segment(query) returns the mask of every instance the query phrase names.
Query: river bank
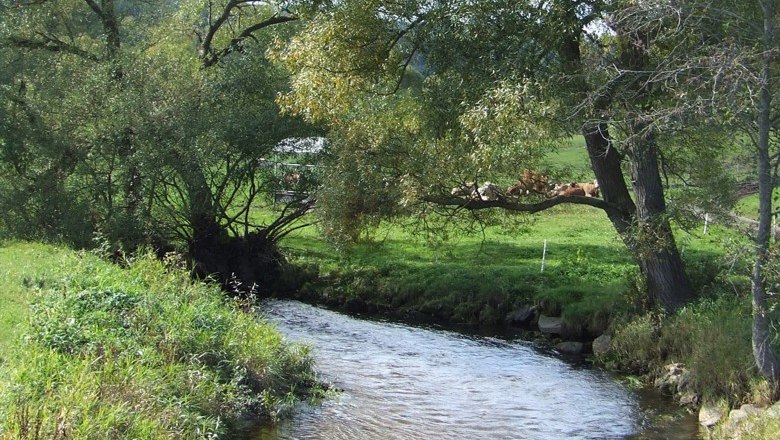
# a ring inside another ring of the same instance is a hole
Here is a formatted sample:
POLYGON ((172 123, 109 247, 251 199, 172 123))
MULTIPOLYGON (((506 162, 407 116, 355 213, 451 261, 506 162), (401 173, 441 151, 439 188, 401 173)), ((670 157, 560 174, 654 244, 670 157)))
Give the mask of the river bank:
POLYGON ((247 416, 269 422, 318 389, 307 347, 288 343, 274 327, 241 310, 242 304, 227 300, 218 286, 194 281, 177 259, 161 262, 150 256, 131 257, 123 268, 90 254, 54 246, 31 243, 1 243, 0 248, 0 376, 0 439, 76 438, 81 439, 128 438, 147 439, 179 439, 232 438, 235 423, 247 416))

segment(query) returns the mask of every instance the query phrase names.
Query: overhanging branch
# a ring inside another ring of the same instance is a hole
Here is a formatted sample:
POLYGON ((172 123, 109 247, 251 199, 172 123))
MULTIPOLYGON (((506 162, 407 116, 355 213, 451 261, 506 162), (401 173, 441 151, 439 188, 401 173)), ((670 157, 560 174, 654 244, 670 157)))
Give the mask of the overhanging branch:
POLYGON ((561 204, 575 204, 586 205, 606 211, 625 214, 618 206, 599 198, 580 196, 559 196, 548 198, 536 203, 522 203, 510 200, 505 198, 497 200, 488 200, 472 199, 446 195, 427 195, 422 198, 424 201, 442 206, 455 207, 472 211, 497 208, 517 212, 521 212, 534 213, 546 210, 561 204))
POLYGON ((286 22, 295 21, 299 19, 296 15, 291 14, 286 10, 271 16, 266 19, 245 28, 228 43, 225 47, 216 52, 212 46, 215 35, 221 28, 230 19, 232 10, 240 6, 245 1, 233 0, 226 5, 222 14, 210 25, 201 45, 200 52, 202 58, 204 67, 210 67, 220 62, 222 58, 233 52, 241 49, 241 46, 246 39, 252 38, 254 33, 262 29, 286 22))

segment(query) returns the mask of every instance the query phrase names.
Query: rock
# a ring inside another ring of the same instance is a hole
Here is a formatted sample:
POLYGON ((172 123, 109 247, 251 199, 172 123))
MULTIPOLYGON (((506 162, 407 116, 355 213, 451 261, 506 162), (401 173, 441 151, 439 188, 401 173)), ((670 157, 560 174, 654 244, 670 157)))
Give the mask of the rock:
POLYGON ((506 315, 505 321, 508 325, 517 326, 523 326, 529 324, 534 318, 536 314, 536 306, 526 305, 506 315))
POLYGON ((700 396, 691 390, 686 391, 681 393, 677 395, 678 400, 681 406, 694 406, 698 403, 700 396))
POLYGON ((567 342, 562 342, 555 345, 555 349, 560 352, 564 354, 579 354, 583 353, 585 347, 583 343, 579 342, 569 341, 565 341, 567 342))
POLYGON ((683 394, 687 392, 690 386, 691 382, 691 372, 688 370, 683 368, 682 372, 679 375, 677 383, 677 391, 679 394, 683 394))
POLYGON ((736 436, 740 427, 743 423, 751 414, 755 414, 764 411, 760 408, 751 404, 745 404, 739 409, 730 410, 727 420, 723 427, 723 432, 731 436, 736 436))
POLYGON ((681 363, 674 363, 664 366, 664 373, 655 380, 654 386, 663 392, 674 395, 677 394, 681 377, 684 375, 685 371, 681 363))
POLYGON ((593 353, 596 357, 600 357, 606 355, 611 349, 611 335, 603 334, 595 339, 592 344, 592 349, 593 353))
POLYGON ((705 428, 709 429, 716 425, 720 421, 723 416, 724 412, 721 408, 711 404, 703 404, 699 412, 698 418, 700 425, 705 428))
POLYGON ((768 417, 775 418, 780 418, 780 401, 778 401, 766 409, 766 414, 768 417))
POLYGON ((548 317, 544 315, 539 315, 538 326, 541 332, 551 334, 556 334, 560 335, 562 333, 563 325, 562 319, 559 317, 548 317))

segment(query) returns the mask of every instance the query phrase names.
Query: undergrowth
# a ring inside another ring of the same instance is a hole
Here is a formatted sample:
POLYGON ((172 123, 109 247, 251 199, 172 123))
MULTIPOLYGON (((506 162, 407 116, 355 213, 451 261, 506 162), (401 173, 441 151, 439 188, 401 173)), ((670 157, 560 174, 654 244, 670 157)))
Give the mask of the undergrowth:
MULTIPOLYGON (((766 402, 769 397, 765 382, 758 373, 751 349, 751 306, 749 298, 726 292, 699 300, 668 317, 655 312, 623 319, 612 324, 612 352, 606 360, 607 364, 623 370, 651 374, 660 370, 663 365, 681 362, 690 372, 690 386, 706 401, 727 400, 732 407, 748 402, 766 402)), ((779 345, 775 342, 775 350, 779 345)))
POLYGON ((126 270, 84 254, 68 267, 59 268, 59 276, 29 283, 35 290, 26 337, 17 345, 0 372, 0 439, 74 438, 83 439, 123 438, 218 438, 230 433, 232 425, 243 416, 275 418, 316 384, 307 347, 288 344, 274 328, 241 311, 240 304, 226 300, 217 287, 193 282, 174 260, 165 264, 147 256, 132 260, 126 270))

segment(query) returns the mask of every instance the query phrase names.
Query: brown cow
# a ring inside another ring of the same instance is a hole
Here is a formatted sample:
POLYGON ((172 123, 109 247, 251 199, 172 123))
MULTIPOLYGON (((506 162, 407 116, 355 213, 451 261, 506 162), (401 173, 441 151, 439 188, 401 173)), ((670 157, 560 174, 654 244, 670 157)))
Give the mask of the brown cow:
POLYGON ((508 188, 506 192, 508 195, 518 197, 516 196, 528 195, 533 193, 540 194, 545 194, 550 188, 549 178, 536 171, 526 169, 523 172, 518 182, 508 188))
POLYGON ((599 197, 599 185, 597 180, 594 180, 591 184, 590 182, 586 183, 582 183, 578 185, 583 188, 586 197, 599 197))
POLYGON ((595 179, 592 184, 591 182, 581 183, 572 182, 572 183, 556 185, 553 190, 549 194, 550 197, 561 196, 565 196, 567 197, 572 196, 599 197, 599 187, 598 183, 595 179))

